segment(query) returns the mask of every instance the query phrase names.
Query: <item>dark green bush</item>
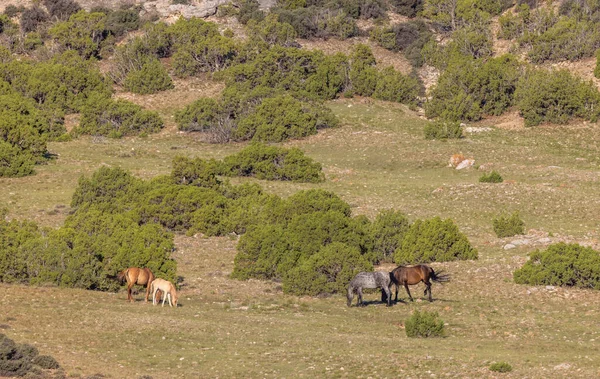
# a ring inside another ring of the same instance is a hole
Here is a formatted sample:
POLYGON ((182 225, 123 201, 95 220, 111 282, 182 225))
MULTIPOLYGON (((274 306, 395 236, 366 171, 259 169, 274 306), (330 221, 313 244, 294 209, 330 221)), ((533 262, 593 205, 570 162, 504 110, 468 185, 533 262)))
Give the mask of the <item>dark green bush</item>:
POLYGON ((113 168, 105 167, 101 167, 88 178, 82 175, 79 179, 70 204, 72 208, 76 208, 87 205, 93 205, 98 208, 107 211, 111 210, 118 211, 125 211, 135 199, 143 194, 145 189, 141 180, 134 177, 128 172, 118 167, 113 168))
POLYGON ((485 174, 482 174, 479 179, 479 182, 488 183, 499 183, 503 182, 503 178, 502 177, 497 171, 494 170, 489 173, 485 174))
POLYGON ((289 149, 257 143, 253 143, 238 153, 227 157, 223 161, 221 173, 228 176, 252 176, 259 179, 304 182, 320 182, 324 180, 324 176, 321 164, 304 155, 300 149, 296 148, 289 149))
POLYGON ((515 94, 517 107, 525 120, 525 126, 533 126, 545 122, 563 124, 574 118, 580 118, 593 121, 597 121, 600 110, 600 94, 595 86, 591 83, 586 82, 566 70, 557 70, 531 69, 519 80, 515 94))
POLYGON ((413 77, 403 75, 392 67, 387 67, 380 72, 375 89, 372 96, 376 99, 391 101, 412 105, 416 104, 420 89, 420 83, 413 77))
POLYGON ((56 43, 64 49, 76 51, 82 57, 86 59, 99 55, 100 43, 106 36, 106 20, 107 16, 103 13, 89 13, 82 10, 70 16, 68 20, 56 23, 50 28, 49 32, 56 43))
POLYGON ((463 137, 463 129, 460 122, 456 121, 455 122, 449 121, 438 121, 427 123, 424 128, 424 133, 425 139, 429 140, 440 139, 438 140, 457 139, 463 137))
POLYGON ((509 363, 502 361, 498 362, 496 362, 490 365, 489 369, 491 370, 489 371, 504 373, 512 371, 512 367, 509 363))
POLYGON ((204 72, 213 72, 225 69, 230 66, 237 54, 237 43, 231 38, 225 37, 218 34, 197 40, 174 42, 176 51, 173 55, 173 70, 177 76, 184 77, 195 75, 204 72))
POLYGON ((38 6, 34 6, 31 8, 25 9, 21 14, 20 22, 21 28, 25 33, 31 32, 36 30, 40 24, 46 23, 49 19, 48 14, 41 8, 38 6))
POLYGON ((423 10, 423 0, 391 0, 391 3, 396 13, 412 18, 414 18, 417 14, 423 10))
POLYGON ((352 90, 355 94, 363 96, 371 96, 376 89, 379 77, 378 73, 375 67, 376 61, 371 49, 367 45, 359 44, 355 46, 350 58, 351 66, 349 76, 352 90))
POLYGON ((209 98, 201 98, 187 106, 183 110, 175 112, 175 121, 177 122, 179 130, 188 131, 208 131, 217 121, 219 110, 219 105, 216 100, 209 98))
POLYGON ((124 79, 123 84, 125 89, 131 92, 139 94, 151 94, 174 88, 173 83, 165 68, 158 59, 149 59, 141 66, 139 70, 131 70, 124 79))
POLYGON ((600 78, 600 51, 599 49, 596 53, 596 65, 594 69, 594 77, 599 78, 600 78))
POLYGON ((120 10, 111 11, 107 13, 106 30, 112 34, 117 37, 121 37, 126 33, 135 30, 139 29, 141 24, 139 14, 135 9, 118 9, 120 10))
POLYGON ((421 312, 415 310, 409 319, 405 320, 405 329, 407 337, 420 337, 424 338, 435 337, 442 337, 445 335, 444 328, 444 322, 439 317, 438 313, 425 311, 421 312))
POLYGON ((82 110, 82 114, 80 125, 73 131, 78 134, 100 135, 118 138, 123 136, 144 134, 149 133, 155 133, 161 130, 164 125, 162 120, 157 112, 148 111, 133 103, 120 99, 116 101, 101 95, 97 96, 95 94, 88 99, 82 110))
POLYGON ((519 269, 515 271, 513 275, 514 279, 517 284, 571 286, 600 290, 600 256, 599 252, 588 247, 584 247, 578 244, 557 243, 551 245, 544 251, 537 250, 530 254, 530 259, 519 269))
POLYGON ((506 55, 486 61, 460 58, 451 60, 446 70, 441 74, 437 84, 431 91, 431 100, 427 102, 425 108, 427 116, 432 118, 437 117, 452 121, 466 120, 475 121, 480 119, 485 115, 500 115, 515 102, 515 94, 520 71, 520 65, 516 58, 510 55, 506 55))
POLYGON ((477 250, 472 247, 465 235, 458 230, 458 228, 451 219, 443 220, 438 217, 426 220, 418 220, 413 223, 405 234, 400 248, 395 251, 394 260, 397 264, 410 264, 434 262, 476 259, 478 258, 477 250))
POLYGON ((391 27, 386 27, 380 28, 376 27, 372 29, 370 36, 374 40, 381 46, 389 50, 396 51, 402 51, 413 66, 418 67, 422 66, 423 62, 423 58, 421 52, 426 43, 431 40, 432 34, 427 25, 427 24, 420 20, 396 24, 391 27))
POLYGON ((37 355, 32 361, 33 364, 38 366, 42 368, 43 369, 56 369, 60 368, 60 366, 57 360, 51 356, 47 355, 37 355))
POLYGON ((247 26, 248 36, 253 43, 260 41, 269 46, 276 45, 280 45, 285 46, 291 44, 295 39, 297 34, 291 24, 279 22, 277 14, 269 14, 265 19, 260 21, 252 20, 249 21, 247 26))
POLYGON ((73 14, 78 13, 81 9, 79 4, 73 0, 43 0, 43 3, 51 17, 60 20, 65 20, 69 18, 73 14))
POLYGON ((493 229, 498 238, 508 237, 520 234, 524 234, 524 222, 519 216, 518 211, 514 211, 510 216, 502 215, 497 218, 493 218, 493 229))
MULTIPOLYGON (((335 7, 335 9, 330 9, 318 6, 311 6, 306 8, 287 9, 283 8, 272 8, 270 11, 277 14, 280 22, 288 23, 293 27, 299 37, 304 38, 323 38, 336 37, 342 39, 353 37, 358 34, 358 28, 355 20, 360 14, 359 6, 352 10, 335 7), (350 13, 355 12, 355 17, 350 13)), ((375 8, 372 9, 377 12, 375 8)))
POLYGON ((299 101, 288 94, 276 97, 264 99, 255 111, 240 121, 233 135, 233 139, 238 141, 249 140, 272 142, 277 142, 309 136, 317 133, 318 129, 338 126, 338 121, 329 108, 322 105, 299 101))
POLYGON ((339 242, 334 242, 322 248, 316 253, 309 258, 298 262, 294 268, 286 273, 283 278, 283 292, 298 295, 312 295, 340 293, 345 293, 348 284, 356 274, 360 272, 373 270, 372 264, 361 254, 359 250, 339 242))
POLYGON ((26 8, 22 5, 18 7, 13 4, 10 4, 5 7, 3 14, 10 18, 14 17, 18 14, 23 12, 26 8))
POLYGON ((400 211, 384 210, 379 213, 372 225, 372 232, 374 240, 374 251, 376 255, 375 263, 384 262, 392 262, 395 251, 400 248, 405 234, 408 230, 410 225, 409 221, 406 215, 400 211))
POLYGON ((193 186, 209 188, 215 190, 219 189, 222 183, 216 176, 221 172, 221 168, 218 162, 214 160, 204 160, 199 158, 191 159, 181 156, 177 156, 173 159, 171 177, 172 181, 176 184, 193 185, 193 186))
POLYGON ((265 18, 265 13, 259 9, 261 4, 256 0, 238 0, 238 11, 237 18, 239 22, 243 24, 247 24, 251 20, 260 21, 265 18))

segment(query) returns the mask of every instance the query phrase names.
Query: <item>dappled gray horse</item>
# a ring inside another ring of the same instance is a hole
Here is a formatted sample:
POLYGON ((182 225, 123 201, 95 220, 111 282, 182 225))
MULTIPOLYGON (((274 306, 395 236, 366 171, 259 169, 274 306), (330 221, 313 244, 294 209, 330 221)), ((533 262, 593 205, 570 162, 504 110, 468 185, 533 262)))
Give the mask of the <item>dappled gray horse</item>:
POLYGON ((391 306, 391 295, 390 291, 391 281, 390 273, 381 271, 375 272, 361 272, 354 277, 349 284, 347 295, 347 305, 350 306, 355 292, 358 295, 357 306, 363 306, 362 289, 365 288, 381 288, 387 296, 387 305, 391 306))

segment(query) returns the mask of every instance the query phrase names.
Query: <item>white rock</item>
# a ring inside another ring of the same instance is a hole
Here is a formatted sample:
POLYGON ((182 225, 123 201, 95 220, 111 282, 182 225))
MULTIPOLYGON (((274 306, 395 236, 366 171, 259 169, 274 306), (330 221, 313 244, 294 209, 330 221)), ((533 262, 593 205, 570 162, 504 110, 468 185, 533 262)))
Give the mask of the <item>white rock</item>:
POLYGON ((504 245, 503 249, 506 250, 508 250, 516 248, 517 247, 513 244, 509 243, 505 245, 504 245))

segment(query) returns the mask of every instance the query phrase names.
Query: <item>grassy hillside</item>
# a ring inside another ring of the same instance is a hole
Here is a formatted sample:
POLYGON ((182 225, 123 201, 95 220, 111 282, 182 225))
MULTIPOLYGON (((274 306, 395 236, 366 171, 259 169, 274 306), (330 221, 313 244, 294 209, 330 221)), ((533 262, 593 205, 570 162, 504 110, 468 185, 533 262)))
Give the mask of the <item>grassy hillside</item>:
MULTIPOLYGON (((185 278, 178 309, 153 307, 140 301, 129 305, 124 292, 116 294, 67 289, 0 285, 2 310, 0 321, 4 332, 15 341, 35 344, 42 354, 54 355, 71 378, 99 373, 112 377, 149 375, 155 378, 198 377, 421 377, 495 377, 488 367, 494 361, 507 361, 514 369, 504 377, 591 377, 599 375, 597 324, 600 294, 596 291, 515 285, 511 273, 526 261, 531 244, 506 251, 501 247, 512 238, 498 240, 492 232, 492 218, 505 211, 519 210, 531 235, 548 237, 548 241, 568 240, 598 246, 599 230, 595 211, 599 202, 597 164, 598 129, 589 125, 506 129, 493 126, 505 120, 487 120, 490 131, 467 133, 467 139, 445 142, 423 140, 423 120, 403 106, 357 98, 328 103, 343 125, 304 140, 284 144, 301 147, 309 156, 323 164, 327 180, 320 184, 298 184, 258 181, 267 190, 285 196, 306 188, 331 189, 352 205, 354 214, 373 216, 382 209, 393 208, 406 212, 411 219, 437 216, 453 218, 479 251, 480 260, 433 265, 452 273, 453 280, 447 286, 433 285, 434 302, 399 303, 389 309, 377 301, 378 294, 365 295, 370 305, 363 309, 346 307, 344 297, 300 298, 283 295, 279 284, 255 281, 241 282, 227 278, 233 267, 236 241, 233 237, 210 238, 177 236, 176 240, 179 274, 185 278), (403 324, 413 310, 437 311, 447 324, 447 339, 407 339, 403 324), (473 169, 460 171, 447 167, 450 156, 458 152, 473 158, 484 170, 473 169), (506 181, 499 184, 478 183, 479 176, 494 168, 506 181)), ((120 166, 145 179, 168 172, 173 155, 222 158, 243 148, 243 144, 209 145, 170 129, 146 138, 103 139, 87 137, 64 143, 50 143, 49 150, 61 158, 37 168, 37 176, 0 180, 0 206, 9 208, 9 217, 33 219, 46 226, 59 226, 69 210, 69 202, 80 174, 88 175, 102 165, 120 166)), ((156 106, 167 117, 174 111, 163 103, 156 106)), ((413 296, 422 298, 423 284, 412 288, 413 296)))

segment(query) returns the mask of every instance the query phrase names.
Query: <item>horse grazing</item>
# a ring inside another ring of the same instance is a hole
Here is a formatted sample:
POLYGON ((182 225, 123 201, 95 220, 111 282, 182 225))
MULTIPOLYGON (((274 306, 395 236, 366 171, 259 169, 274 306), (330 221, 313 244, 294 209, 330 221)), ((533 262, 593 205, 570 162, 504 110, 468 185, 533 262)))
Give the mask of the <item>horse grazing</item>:
POLYGON ((148 302, 148 298, 150 293, 150 287, 155 277, 151 270, 147 268, 130 267, 124 270, 117 275, 117 279, 122 283, 127 282, 128 299, 131 303, 133 301, 132 292, 132 288, 134 284, 142 285, 146 285, 146 289, 145 302, 148 302))
POLYGON ((409 290, 408 285, 413 285, 423 281, 426 286, 424 293, 424 295, 430 294, 428 298, 430 302, 433 301, 431 291, 431 281, 442 283, 448 282, 450 279, 450 275, 446 274, 441 271, 437 273, 430 266, 423 264, 411 266, 399 266, 393 270, 390 274, 392 282, 395 285, 396 291, 395 301, 398 302, 398 290, 400 285, 404 285, 407 293, 411 301, 414 301, 409 290))
POLYGON ((387 272, 378 271, 376 272, 360 272, 353 278, 349 284, 347 294, 347 306, 350 307, 355 292, 358 296, 357 302, 357 306, 363 306, 362 291, 363 288, 381 288, 387 295, 387 306, 391 306, 391 294, 390 290, 391 282, 391 275, 387 272))
POLYGON ((168 297, 169 306, 173 307, 173 303, 177 308, 178 296, 175 287, 172 283, 163 279, 157 278, 152 282, 151 287, 153 294, 153 305, 156 305, 158 301, 157 300, 156 295, 159 290, 163 293, 162 305, 164 308, 165 301, 168 297))

